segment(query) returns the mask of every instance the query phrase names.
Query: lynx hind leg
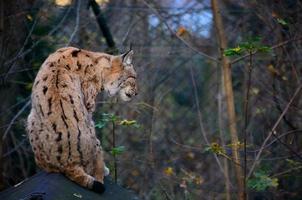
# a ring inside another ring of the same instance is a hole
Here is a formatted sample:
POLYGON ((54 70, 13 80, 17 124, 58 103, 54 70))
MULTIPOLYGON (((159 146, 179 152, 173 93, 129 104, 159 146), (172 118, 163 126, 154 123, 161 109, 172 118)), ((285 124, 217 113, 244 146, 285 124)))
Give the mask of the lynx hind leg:
POLYGON ((93 177, 87 174, 82 167, 78 166, 74 166, 64 170, 64 173, 68 178, 82 186, 92 190, 95 192, 99 193, 103 193, 105 190, 104 183, 97 180, 93 177))

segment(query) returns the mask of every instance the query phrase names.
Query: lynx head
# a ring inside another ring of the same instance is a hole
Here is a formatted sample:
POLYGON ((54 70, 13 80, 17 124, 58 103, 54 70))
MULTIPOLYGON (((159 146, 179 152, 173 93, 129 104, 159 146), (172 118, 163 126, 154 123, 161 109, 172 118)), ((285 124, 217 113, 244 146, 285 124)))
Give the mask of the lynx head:
POLYGON ((137 95, 136 73, 132 64, 133 50, 129 50, 128 52, 118 56, 113 56, 111 59, 111 65, 109 71, 109 72, 105 77, 104 85, 104 89, 108 92, 109 96, 112 96, 118 93, 119 93, 120 96, 122 100, 127 101, 131 100, 133 96, 137 95))

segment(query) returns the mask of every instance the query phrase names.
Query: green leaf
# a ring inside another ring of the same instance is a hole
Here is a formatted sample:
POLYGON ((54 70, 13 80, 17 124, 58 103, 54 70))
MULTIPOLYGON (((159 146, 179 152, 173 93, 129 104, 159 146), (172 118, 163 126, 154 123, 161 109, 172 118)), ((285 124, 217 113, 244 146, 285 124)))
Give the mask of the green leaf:
POLYGON ((103 113, 102 116, 101 120, 99 120, 97 124, 95 126, 96 128, 100 128, 100 129, 104 127, 110 122, 114 122, 118 120, 118 117, 116 115, 108 113, 103 113))
POLYGON ((285 26, 289 25, 288 24, 284 19, 278 18, 277 17, 277 22, 282 25, 285 26))
POLYGON ((261 46, 257 48, 258 50, 259 51, 265 53, 269 52, 273 49, 271 47, 267 46, 261 46))
POLYGON ((287 162, 290 166, 295 167, 301 166, 302 163, 295 161, 291 159, 286 159, 287 162))
POLYGON ((204 148, 204 152, 210 152, 212 150, 211 146, 208 146, 204 148))
POLYGON ((107 121, 108 122, 109 121, 114 122, 118 120, 118 116, 115 115, 111 113, 103 113, 102 116, 102 121, 107 121))
POLYGON ((249 38, 248 41, 250 43, 256 43, 261 41, 262 37, 260 36, 253 36, 249 38))
POLYGON ((259 171, 254 173, 254 177, 248 180, 247 184, 249 188, 253 189, 257 191, 264 191, 269 188, 272 187, 276 188, 278 185, 278 180, 277 178, 273 178, 269 177, 267 173, 263 170, 261 170, 259 171))
POLYGON ((241 55, 243 51, 242 52, 243 49, 242 48, 238 46, 238 47, 226 49, 224 52, 224 55, 227 56, 241 55))
POLYGON ((227 56, 241 55, 244 53, 250 53, 254 51, 265 52, 269 52, 271 51, 271 47, 261 44, 261 37, 259 36, 252 36, 254 37, 250 37, 244 42, 239 43, 237 47, 233 48, 229 48, 224 51, 224 55, 227 56))
POLYGON ((116 156, 121 154, 125 152, 126 149, 125 146, 120 146, 112 148, 112 150, 110 151, 113 156, 116 156))
POLYGON ((107 123, 103 121, 101 121, 95 124, 95 128, 99 128, 100 129, 104 127, 105 127, 105 126, 107 123))

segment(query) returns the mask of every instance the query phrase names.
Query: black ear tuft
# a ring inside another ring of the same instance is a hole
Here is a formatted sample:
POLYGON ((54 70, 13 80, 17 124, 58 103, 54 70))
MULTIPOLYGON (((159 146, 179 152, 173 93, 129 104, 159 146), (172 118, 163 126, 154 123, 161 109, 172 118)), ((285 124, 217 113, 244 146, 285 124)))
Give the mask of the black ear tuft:
POLYGON ((132 45, 134 44, 130 43, 130 52, 132 49, 132 45))
POLYGON ((132 63, 133 52, 134 51, 130 49, 129 51, 121 55, 123 62, 123 63, 130 64, 132 63))
POLYGON ((129 52, 133 49, 128 50, 125 54, 124 52, 121 56, 123 60, 124 60, 127 55, 128 53, 129 55, 129 52))
POLYGON ((100 194, 104 193, 106 189, 104 185, 103 183, 102 185, 102 183, 98 181, 94 181, 93 184, 92 190, 95 192, 100 193, 100 194))
POLYGON ((129 50, 125 53, 121 55, 123 60, 124 60, 128 53, 129 54, 132 50, 133 43, 131 41, 129 50))

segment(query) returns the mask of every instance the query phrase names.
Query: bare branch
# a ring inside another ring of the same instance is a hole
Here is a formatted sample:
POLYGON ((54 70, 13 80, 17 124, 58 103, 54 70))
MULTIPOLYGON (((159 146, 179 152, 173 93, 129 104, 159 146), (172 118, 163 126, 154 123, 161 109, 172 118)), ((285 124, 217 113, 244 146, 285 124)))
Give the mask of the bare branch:
POLYGON ((57 25, 46 35, 37 41, 30 47, 28 49, 17 56, 9 60, 4 63, 4 66, 6 66, 13 63, 18 60, 18 59, 23 57, 30 53, 31 51, 47 37, 52 35, 59 30, 68 16, 71 10, 71 6, 69 6, 68 10, 66 12, 63 17, 57 25))
MULTIPOLYGON (((18 58, 24 50, 25 47, 31 37, 32 34, 37 24, 38 18, 36 17, 32 26, 31 27, 31 28, 23 44, 23 45, 15 57, 16 58, 18 58)), ((11 73, 14 68, 16 63, 15 63, 10 67, 9 68, 6 74, 4 79, 7 79, 8 75, 11 73)))
POLYGON ((272 178, 284 175, 289 173, 293 171, 295 171, 301 169, 302 169, 302 166, 297 166, 299 167, 292 168, 279 173, 275 174, 272 176, 270 177, 272 178))
POLYGON ((26 104, 22 107, 12 119, 9 124, 9 125, 5 131, 3 135, 2 140, 4 140, 9 132, 16 119, 23 113, 26 108, 30 105, 31 101, 29 99, 26 104))
POLYGON ((260 149, 256 156, 256 157, 252 166, 250 169, 249 174, 248 172, 247 178, 249 178, 252 174, 256 166, 259 162, 260 157, 266 145, 266 144, 275 132, 276 129, 283 118, 283 117, 287 112, 290 106, 297 95, 298 95, 302 88, 302 84, 300 84, 300 85, 296 90, 294 94, 288 103, 276 122, 266 138, 262 144, 260 149))
POLYGON ((220 62, 217 59, 204 53, 192 46, 185 40, 181 37, 176 34, 175 32, 165 20, 155 8, 154 8, 148 3, 144 0, 141 1, 158 17, 166 26, 171 33, 171 34, 175 36, 181 41, 189 48, 193 51, 206 58, 217 63, 220 62))
MULTIPOLYGON (((198 117, 199 121, 200 130, 205 141, 208 146, 210 146, 210 142, 208 140, 205 128, 203 122, 202 115, 200 110, 199 101, 197 90, 195 78, 194 78, 192 66, 190 66, 190 70, 191 78, 194 90, 195 103, 197 108, 198 117)), ((213 154, 218 165, 222 173, 224 173, 224 171, 222 165, 220 161, 215 153, 213 153, 213 154)))
POLYGON ((78 32, 80 19, 80 12, 81 0, 77 0, 77 4, 76 17, 76 24, 74 30, 71 35, 68 42, 67 42, 66 46, 69 46, 70 44, 74 38, 76 33, 78 32))

